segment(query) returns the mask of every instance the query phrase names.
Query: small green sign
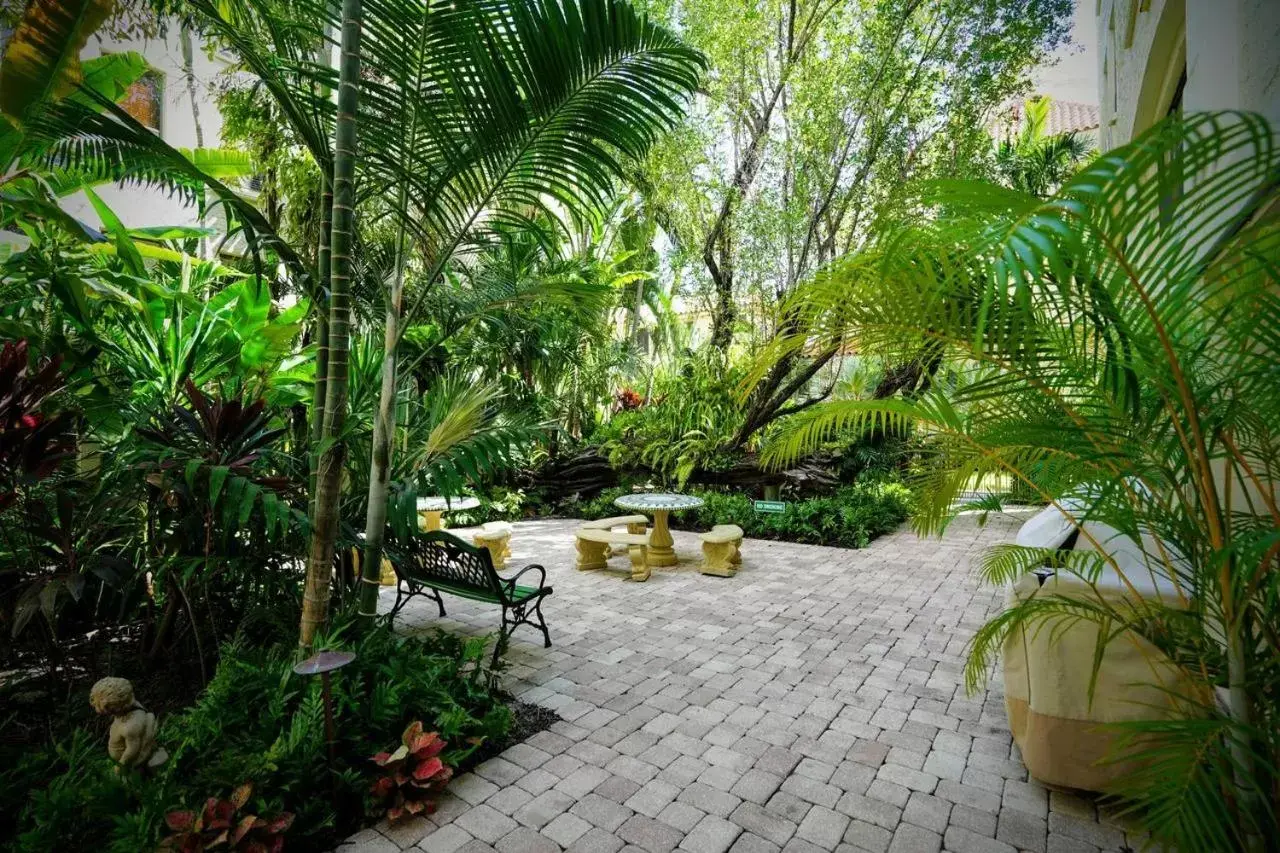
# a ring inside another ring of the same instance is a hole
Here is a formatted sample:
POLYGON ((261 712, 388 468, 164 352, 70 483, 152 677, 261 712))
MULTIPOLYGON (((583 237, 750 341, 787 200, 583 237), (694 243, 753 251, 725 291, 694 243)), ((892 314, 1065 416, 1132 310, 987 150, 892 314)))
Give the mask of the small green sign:
POLYGON ((785 502, 777 501, 755 500, 754 505, 755 511, 761 513, 782 513, 785 509, 785 502))

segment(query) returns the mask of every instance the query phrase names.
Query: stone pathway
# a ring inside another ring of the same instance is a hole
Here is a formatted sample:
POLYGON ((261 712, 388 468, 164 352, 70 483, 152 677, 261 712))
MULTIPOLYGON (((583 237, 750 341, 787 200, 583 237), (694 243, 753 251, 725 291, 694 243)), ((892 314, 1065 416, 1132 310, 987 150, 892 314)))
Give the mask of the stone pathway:
MULTIPOLYGON (((963 650, 971 634, 1000 603, 1001 592, 978 587, 975 566, 984 546, 1010 538, 1020 519, 994 516, 984 529, 961 517, 942 540, 921 540, 905 529, 858 551, 747 540, 740 573, 731 580, 698 575, 696 537, 675 532, 681 566, 655 571, 649 583, 631 583, 622 572, 575 572, 572 521, 519 523, 512 540, 514 568, 535 561, 545 564, 555 593, 544 606, 555 646, 544 650, 536 630, 521 628, 512 640, 506 684, 520 698, 555 709, 564 720, 456 779, 431 819, 362 831, 340 848, 341 853, 490 853, 615 853, 825 851, 844 853, 1094 853, 1141 849, 1141 839, 1131 836, 1087 800, 1046 790, 1029 780, 1009 735, 999 685, 970 698, 963 688, 963 650)), ((478 635, 496 630, 498 610, 446 596, 449 618, 439 619, 433 603, 419 600, 402 612, 401 627, 435 626, 478 635)))

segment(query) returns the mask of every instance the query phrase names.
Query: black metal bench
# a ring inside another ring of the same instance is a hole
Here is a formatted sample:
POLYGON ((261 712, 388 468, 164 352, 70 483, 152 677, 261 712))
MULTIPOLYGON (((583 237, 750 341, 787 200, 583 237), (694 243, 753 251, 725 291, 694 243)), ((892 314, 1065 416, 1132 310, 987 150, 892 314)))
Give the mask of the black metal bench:
POLYGON ((535 564, 527 566, 508 579, 503 577, 494 569, 489 549, 474 546, 445 531, 433 531, 413 536, 407 541, 388 547, 387 552, 399 580, 396 603, 390 615, 393 620, 402 607, 416 594, 436 601, 441 616, 446 616, 441 591, 465 598, 497 604, 502 607, 502 627, 492 660, 496 664, 511 632, 523 623, 540 629, 544 637, 544 647, 551 647, 548 629, 541 611, 542 600, 554 590, 546 584, 546 572, 543 566, 535 564), (530 571, 538 574, 536 586, 520 586, 518 580, 530 571))

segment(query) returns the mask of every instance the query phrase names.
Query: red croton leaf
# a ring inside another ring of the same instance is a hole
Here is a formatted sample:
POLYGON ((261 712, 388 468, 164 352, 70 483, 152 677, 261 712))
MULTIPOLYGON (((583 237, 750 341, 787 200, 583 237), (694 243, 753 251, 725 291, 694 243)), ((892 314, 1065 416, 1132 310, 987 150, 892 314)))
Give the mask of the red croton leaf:
POLYGON ((222 829, 229 828, 236 808, 229 800, 221 800, 211 797, 206 802, 204 813, 204 825, 206 829, 222 829))
POLYGON ((236 810, 242 808, 248 801, 252 793, 253 787, 253 782, 246 782, 233 790, 230 800, 236 810))
POLYGON ((258 822, 258 818, 252 814, 241 818, 232 835, 232 844, 236 845, 253 829, 258 822))
POLYGON ((271 834, 282 834, 289 829, 294 821, 295 817, 294 813, 288 812, 283 812, 268 822, 267 829, 271 834))
POLYGON ((443 762, 437 757, 432 757, 418 764, 413 773, 413 778, 420 781, 431 778, 444 769, 443 762))
POLYGON ((394 781, 390 776, 378 778, 371 786, 371 791, 373 795, 379 798, 385 798, 393 791, 395 786, 394 781))
POLYGON ((416 815, 422 812, 425 807, 425 802, 418 800, 410 800, 406 802, 405 809, 411 814, 416 815))
POLYGON ((404 808, 398 806, 388 809, 387 818, 389 822, 394 823, 403 819, 407 813, 404 808))
POLYGON ((438 737, 438 733, 432 732, 420 736, 411 748, 413 756, 418 759, 426 759, 439 754, 446 747, 446 742, 438 737))
POLYGON ((193 827, 196 819, 196 815, 194 811, 186 810, 177 810, 166 813, 165 818, 166 825, 171 831, 178 832, 183 832, 190 831, 193 827))
POLYGON ((406 728, 402 737, 402 742, 404 746, 410 748, 415 741, 423 732, 423 726, 421 721, 412 721, 406 728))

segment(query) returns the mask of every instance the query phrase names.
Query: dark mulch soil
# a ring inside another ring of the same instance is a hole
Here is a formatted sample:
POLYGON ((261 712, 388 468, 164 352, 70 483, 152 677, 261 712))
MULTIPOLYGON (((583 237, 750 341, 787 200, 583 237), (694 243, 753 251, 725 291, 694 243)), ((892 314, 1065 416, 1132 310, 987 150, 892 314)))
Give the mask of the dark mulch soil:
POLYGON ((513 713, 513 724, 505 739, 486 744, 471 757, 464 767, 459 768, 459 772, 464 772, 471 767, 498 755, 510 747, 527 739, 537 733, 546 730, 561 719, 553 710, 519 700, 509 696, 507 702, 513 713))

